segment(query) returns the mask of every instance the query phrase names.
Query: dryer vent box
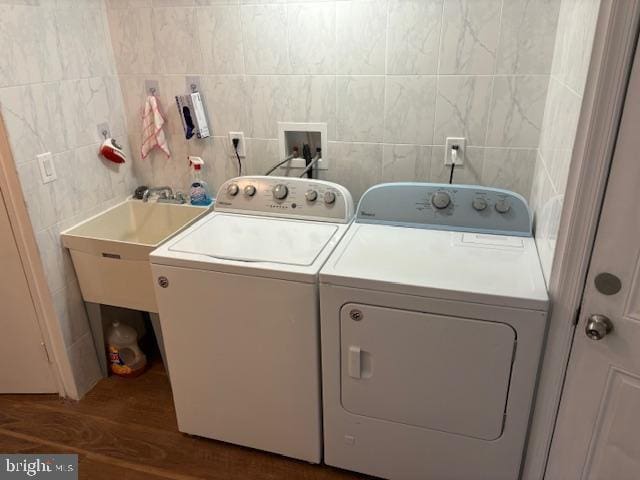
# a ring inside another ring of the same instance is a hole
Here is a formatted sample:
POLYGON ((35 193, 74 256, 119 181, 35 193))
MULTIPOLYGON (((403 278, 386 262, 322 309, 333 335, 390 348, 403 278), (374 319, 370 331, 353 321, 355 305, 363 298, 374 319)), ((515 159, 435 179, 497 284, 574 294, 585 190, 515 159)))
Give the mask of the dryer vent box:
POLYGON ((294 148, 297 147, 300 157, 282 165, 281 169, 303 169, 307 166, 303 157, 302 159, 303 144, 310 144, 312 158, 315 157, 317 148, 321 148, 321 158, 314 168, 318 170, 327 170, 329 161, 327 147, 327 123, 310 123, 278 122, 278 134, 280 158, 284 159, 293 154, 294 148))

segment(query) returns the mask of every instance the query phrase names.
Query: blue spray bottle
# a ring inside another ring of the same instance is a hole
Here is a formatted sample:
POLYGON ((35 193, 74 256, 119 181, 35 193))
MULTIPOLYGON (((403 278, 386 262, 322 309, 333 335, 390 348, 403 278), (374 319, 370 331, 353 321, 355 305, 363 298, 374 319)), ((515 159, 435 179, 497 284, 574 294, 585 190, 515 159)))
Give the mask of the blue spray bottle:
POLYGON ((209 193, 206 182, 201 178, 202 174, 202 169, 204 162, 202 158, 194 156, 189 156, 189 164, 192 169, 192 179, 190 187, 190 202, 192 205, 205 206, 212 204, 212 199, 209 193))

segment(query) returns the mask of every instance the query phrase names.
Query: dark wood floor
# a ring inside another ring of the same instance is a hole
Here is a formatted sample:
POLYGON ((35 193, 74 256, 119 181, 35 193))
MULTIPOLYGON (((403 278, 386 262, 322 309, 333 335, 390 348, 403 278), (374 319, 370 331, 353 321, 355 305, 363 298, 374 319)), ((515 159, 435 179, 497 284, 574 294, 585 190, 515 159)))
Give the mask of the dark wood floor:
POLYGON ((65 400, 49 395, 0 395, 0 453, 78 453, 80 458, 80 478, 95 480, 118 478, 122 480, 195 479, 247 480, 252 479, 280 479, 331 480, 365 478, 348 472, 292 460, 279 456, 205 439, 191 437, 178 432, 169 383, 161 364, 155 363, 143 376, 131 380, 112 377, 103 380, 80 402, 65 400))

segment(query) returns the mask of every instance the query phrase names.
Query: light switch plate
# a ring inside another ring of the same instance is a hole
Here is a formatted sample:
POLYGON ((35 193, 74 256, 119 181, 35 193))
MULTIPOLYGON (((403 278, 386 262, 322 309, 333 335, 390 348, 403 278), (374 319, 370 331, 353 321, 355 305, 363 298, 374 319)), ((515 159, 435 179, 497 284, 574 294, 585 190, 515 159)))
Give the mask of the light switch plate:
POLYGON ((45 152, 47 153, 40 154, 36 156, 39 166, 41 177, 43 184, 45 184, 57 180, 57 175, 51 152, 45 152))

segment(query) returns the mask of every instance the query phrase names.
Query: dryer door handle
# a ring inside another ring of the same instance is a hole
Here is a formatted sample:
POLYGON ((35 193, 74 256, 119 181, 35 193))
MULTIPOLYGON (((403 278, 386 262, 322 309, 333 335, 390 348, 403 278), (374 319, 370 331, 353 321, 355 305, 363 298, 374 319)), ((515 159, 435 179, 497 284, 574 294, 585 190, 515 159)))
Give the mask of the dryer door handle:
POLYGON ((361 351, 360 347, 356 346, 349 346, 348 353, 348 375, 353 378, 360 379, 361 377, 361 351))

